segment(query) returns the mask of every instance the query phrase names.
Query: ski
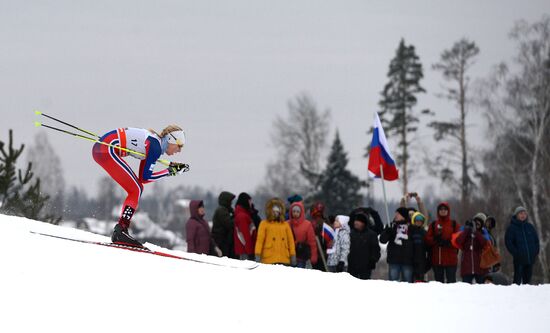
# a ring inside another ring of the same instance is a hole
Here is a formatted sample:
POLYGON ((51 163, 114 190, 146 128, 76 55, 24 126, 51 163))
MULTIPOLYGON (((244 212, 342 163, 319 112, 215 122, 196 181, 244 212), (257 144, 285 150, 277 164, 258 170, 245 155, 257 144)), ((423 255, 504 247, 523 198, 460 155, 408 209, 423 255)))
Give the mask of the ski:
POLYGON ((216 266, 240 269, 251 270, 256 268, 260 265, 258 263, 254 263, 247 265, 240 266, 236 265, 229 265, 217 263, 186 257, 176 255, 165 252, 160 251, 152 250, 146 247, 139 247, 127 245, 108 242, 91 241, 87 240, 79 239, 44 233, 32 231, 30 233, 43 236, 70 241, 82 243, 102 246, 121 249, 135 252, 146 253, 159 256, 164 257, 188 261, 216 266))

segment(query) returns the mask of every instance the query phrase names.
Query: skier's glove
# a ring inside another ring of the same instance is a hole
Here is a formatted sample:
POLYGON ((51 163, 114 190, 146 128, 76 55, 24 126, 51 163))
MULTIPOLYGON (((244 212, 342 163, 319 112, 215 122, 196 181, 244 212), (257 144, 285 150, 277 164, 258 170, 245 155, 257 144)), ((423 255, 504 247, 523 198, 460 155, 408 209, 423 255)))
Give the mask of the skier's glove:
POLYGON ((188 164, 173 162, 171 162, 168 168, 170 176, 175 176, 179 174, 181 174, 189 170, 189 166, 188 164))

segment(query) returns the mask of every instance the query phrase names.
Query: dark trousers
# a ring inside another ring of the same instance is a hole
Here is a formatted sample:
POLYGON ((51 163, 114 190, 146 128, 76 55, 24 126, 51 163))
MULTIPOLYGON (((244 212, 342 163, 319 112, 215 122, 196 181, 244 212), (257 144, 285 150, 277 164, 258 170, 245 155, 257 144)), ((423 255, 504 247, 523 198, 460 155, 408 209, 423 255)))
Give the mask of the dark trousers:
POLYGON ((365 280, 369 280, 371 277, 371 270, 364 272, 349 272, 351 275, 359 279, 365 280))
POLYGON ((434 276, 435 280, 442 283, 455 283, 456 281, 456 274, 457 266, 433 266, 434 276))
POLYGON ((483 275, 475 274, 469 274, 471 275, 466 275, 462 277, 462 280, 463 282, 472 284, 474 279, 475 279, 476 283, 479 284, 483 284, 484 282, 484 277, 483 275))
POLYGON ((513 283, 518 285, 523 284, 528 284, 532 281, 531 280, 533 269, 533 265, 531 264, 518 264, 514 263, 514 276, 513 283))

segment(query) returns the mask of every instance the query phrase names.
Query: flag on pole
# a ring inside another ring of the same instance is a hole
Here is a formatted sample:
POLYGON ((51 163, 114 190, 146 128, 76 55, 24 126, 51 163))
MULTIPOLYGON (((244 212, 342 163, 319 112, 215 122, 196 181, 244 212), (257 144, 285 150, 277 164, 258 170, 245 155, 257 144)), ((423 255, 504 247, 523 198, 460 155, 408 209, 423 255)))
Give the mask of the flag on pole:
POLYGON ((328 245, 335 237, 335 232, 333 228, 329 225, 327 223, 323 223, 322 236, 328 245))
POLYGON ((373 137, 372 139, 368 165, 369 175, 374 178, 381 178, 381 167, 382 165, 384 180, 390 181, 398 179, 398 172, 393 158, 391 155, 384 131, 377 113, 375 113, 373 137))

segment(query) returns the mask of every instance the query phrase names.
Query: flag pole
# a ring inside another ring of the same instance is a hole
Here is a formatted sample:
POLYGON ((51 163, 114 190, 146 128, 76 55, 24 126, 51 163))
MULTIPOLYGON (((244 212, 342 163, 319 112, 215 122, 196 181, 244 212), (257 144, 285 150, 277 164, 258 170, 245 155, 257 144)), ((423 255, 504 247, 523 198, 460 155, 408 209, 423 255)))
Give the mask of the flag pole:
POLYGON ((390 225, 390 220, 388 207, 386 195, 386 191, 385 187, 384 176, 383 166, 384 165, 380 164, 381 178, 383 191, 384 201, 386 213, 387 221, 387 225, 390 225))

